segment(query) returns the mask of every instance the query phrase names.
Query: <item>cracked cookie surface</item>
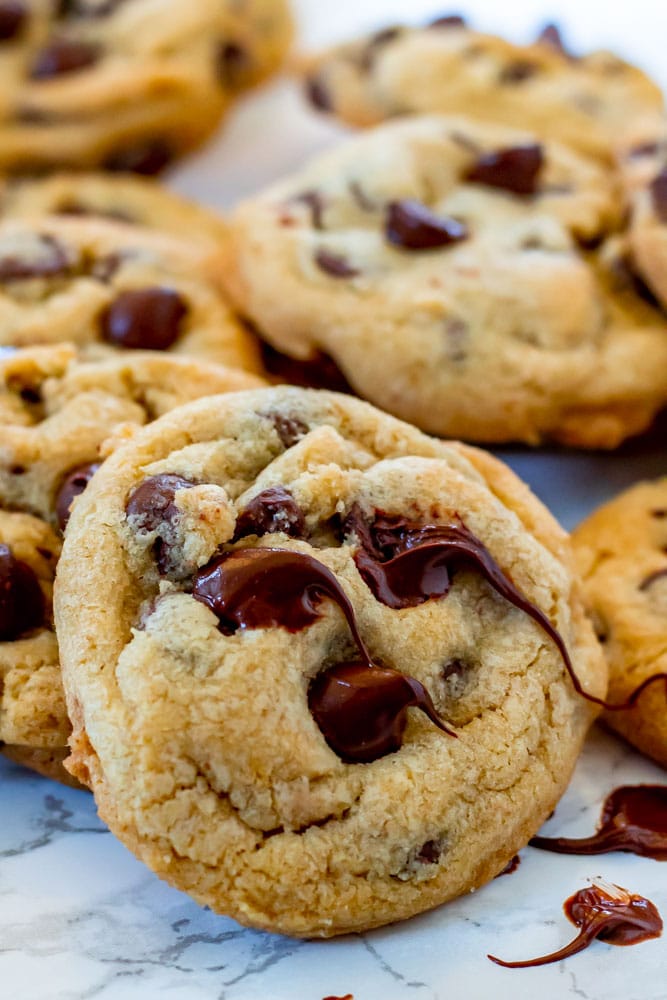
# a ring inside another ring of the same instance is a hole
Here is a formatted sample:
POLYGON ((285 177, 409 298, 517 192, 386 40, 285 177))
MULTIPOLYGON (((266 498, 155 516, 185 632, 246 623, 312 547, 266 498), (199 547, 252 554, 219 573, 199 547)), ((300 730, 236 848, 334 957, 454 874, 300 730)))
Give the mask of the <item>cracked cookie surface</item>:
POLYGON ((192 398, 257 386, 260 380, 246 373, 178 357, 140 351, 96 363, 80 363, 71 344, 0 353, 0 743, 8 756, 54 778, 70 780, 62 765, 70 728, 62 690, 57 643, 52 621, 51 593, 61 540, 71 506, 103 460, 106 451, 129 436, 138 427, 192 398))
MULTIPOLYGON (((610 669, 610 701, 622 702, 644 681, 653 675, 667 671, 667 483, 666 479, 638 484, 599 509, 572 534, 575 554, 610 669)), ((636 707, 627 711, 604 713, 604 722, 644 753, 667 767, 667 718, 665 685, 655 684, 643 693, 636 707)))
POLYGON ((255 340, 234 315, 217 277, 217 246, 109 219, 67 217, 63 215, 5 219, 0 224, 0 345, 21 346, 72 341, 91 358, 108 355, 120 349, 160 350, 191 355, 222 364, 253 370, 260 368, 255 340))
POLYGON ((331 393, 281 387, 189 404, 144 429, 108 459, 72 513, 60 566, 55 607, 73 732, 68 768, 95 792, 100 814, 120 838, 157 873, 201 902, 248 925, 304 936, 330 936, 408 917, 482 884, 498 873, 549 813, 566 785, 594 709, 574 692, 555 644, 528 614, 501 597, 481 568, 496 561, 500 579, 516 588, 560 630, 584 688, 601 695, 607 686, 603 659, 583 610, 566 536, 523 484, 503 464, 475 449, 431 439, 360 401, 331 393))
POLYGON ((76 169, 95 167, 148 174, 158 172, 174 159, 201 143, 212 131, 235 96, 277 68, 291 42, 291 20, 285 0, 199 0, 195 3, 169 0, 14 0, 0 4, 0 169, 4 173, 33 173, 65 167, 76 169))
POLYGON ((626 436, 643 431, 667 398, 667 340, 664 315, 640 295, 619 262, 615 239, 605 239, 622 224, 622 205, 613 175, 596 162, 554 143, 541 143, 528 133, 454 117, 430 116, 381 126, 312 161, 301 171, 241 204, 232 217, 222 276, 240 311, 254 323, 273 348, 300 361, 328 354, 359 395, 432 433, 485 442, 553 440, 580 447, 616 447, 626 436))
POLYGON ((646 113, 659 112, 664 103, 659 88, 644 73, 608 52, 596 52, 577 59, 548 37, 526 47, 475 31, 455 18, 444 18, 425 28, 392 27, 364 38, 332 48, 311 60, 307 90, 313 105, 356 125, 372 125, 391 117, 417 113, 446 112, 526 128, 547 139, 560 140, 587 153, 610 159, 621 134, 646 113))

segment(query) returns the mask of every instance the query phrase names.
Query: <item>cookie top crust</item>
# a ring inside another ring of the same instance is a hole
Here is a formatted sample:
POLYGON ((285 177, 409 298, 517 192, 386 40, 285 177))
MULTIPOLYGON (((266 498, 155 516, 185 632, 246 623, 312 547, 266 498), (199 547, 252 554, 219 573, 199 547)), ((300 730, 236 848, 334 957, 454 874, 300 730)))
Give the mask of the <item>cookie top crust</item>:
MULTIPOLYGON (((573 534, 575 554, 610 669, 610 701, 621 702, 645 679, 661 672, 667 673, 667 477, 653 482, 640 483, 597 510, 573 534)), ((641 751, 667 767, 667 720, 665 712, 665 687, 656 683, 643 693, 636 707, 629 711, 604 713, 605 722, 641 751)))
POLYGON ((501 38, 476 32, 463 23, 445 18, 422 28, 394 26, 363 38, 331 48, 308 61, 307 94, 317 108, 334 114, 351 124, 368 126, 399 115, 436 112, 460 114, 531 130, 541 137, 562 141, 584 152, 609 159, 621 133, 639 116, 662 109, 663 100, 659 87, 642 72, 609 52, 597 52, 576 58, 547 36, 530 45, 516 45, 501 38))
POLYGON ((73 733, 68 768, 93 788, 101 813, 114 831, 155 871, 200 901, 249 925, 300 935, 328 935, 375 926, 427 909, 496 875, 564 788, 593 710, 574 693, 555 645, 528 615, 501 597, 470 553, 487 554, 509 581, 559 629, 586 690, 605 691, 604 666, 571 572, 567 537, 522 483, 503 464, 476 450, 435 440, 355 399, 331 393, 280 387, 196 402, 164 416, 108 459, 73 512, 60 565, 56 612, 73 733), (449 567, 428 575, 432 548, 447 532, 453 548, 436 548, 449 567), (389 734, 379 720, 384 706, 393 720, 389 734), (361 690, 361 712, 346 696, 361 690))
POLYGON ((299 361, 329 354, 357 394, 432 433, 486 442, 554 440, 579 447, 612 447, 646 427, 667 398, 665 317, 639 294, 618 241, 608 239, 622 224, 622 202, 613 174, 597 162, 553 142, 541 143, 532 134, 459 117, 426 116, 378 127, 313 160, 303 170, 242 203, 232 216, 222 275, 239 310, 254 323, 271 346, 299 361))
POLYGON ((169 0, 23 0, 0 6, 0 70, 3 86, 0 101, 0 169, 9 173, 30 173, 66 165, 76 169, 99 166, 106 169, 156 173, 179 155, 201 142, 216 126, 233 97, 277 68, 291 42, 292 24, 286 0, 200 0, 192 4, 169 0), (11 10, 16 15, 11 26, 7 20, 11 10))
MULTIPOLYGON (((137 428, 185 402, 199 397, 258 386, 262 381, 251 374, 187 358, 150 352, 128 352, 98 363, 80 363, 71 344, 0 352, 0 626, 0 743, 9 744, 14 756, 26 756, 20 749, 64 749, 70 729, 61 685, 57 643, 52 625, 51 590, 62 537, 72 506, 111 449, 128 438, 137 428), (2 599, 13 592, 16 598, 5 607, 2 599)), ((65 775, 60 759, 49 756, 47 763, 59 777, 65 775)), ((27 756, 27 763, 40 763, 39 756, 27 756)))
POLYGON ((0 223, 0 345, 21 346, 72 341, 92 358, 110 354, 119 349, 148 349, 184 353, 231 366, 259 370, 259 362, 253 337, 236 319, 218 283, 217 270, 213 265, 217 252, 207 245, 109 219, 42 216, 28 219, 8 219, 0 223))
POLYGON ((208 243, 214 250, 225 237, 226 231, 223 219, 212 209, 203 207, 150 180, 131 175, 112 175, 99 172, 81 173, 60 172, 40 179, 12 178, 0 183, 0 219, 33 219, 44 215, 81 218, 91 217, 154 230, 175 236, 193 244, 208 243))

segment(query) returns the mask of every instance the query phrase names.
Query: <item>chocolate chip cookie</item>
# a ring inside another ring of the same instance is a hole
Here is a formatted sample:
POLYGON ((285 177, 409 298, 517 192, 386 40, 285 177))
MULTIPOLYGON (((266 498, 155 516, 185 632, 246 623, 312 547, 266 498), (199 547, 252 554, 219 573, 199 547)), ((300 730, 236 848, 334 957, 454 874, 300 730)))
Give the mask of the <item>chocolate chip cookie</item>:
POLYGON ((663 672, 665 684, 652 683, 630 711, 605 712, 604 722, 644 753, 667 767, 667 483, 667 478, 639 484, 602 507, 584 522, 573 534, 576 556, 610 668, 610 700, 622 703, 645 679, 663 672))
POLYGON ((597 52, 578 58, 567 51, 553 26, 532 45, 522 46, 470 29, 461 18, 444 17, 422 28, 392 27, 356 41, 335 47, 310 61, 307 85, 308 97, 317 108, 337 115, 351 124, 369 125, 400 115, 429 112, 464 113, 472 117, 532 130, 543 138, 558 140, 608 160, 623 131, 632 126, 639 116, 662 109, 664 100, 658 87, 644 73, 608 52, 597 52))
POLYGON ((62 766, 69 729, 61 685, 57 643, 52 624, 51 592, 64 529, 74 500, 81 494, 108 451, 142 425, 184 402, 202 396, 260 385, 255 376, 186 358, 147 352, 127 353, 103 362, 80 364, 70 344, 6 352, 0 356, 0 746, 10 757, 51 776, 71 781, 62 766))
POLYGON ((215 248, 226 235, 223 220, 211 208, 204 208, 174 193, 153 181, 135 176, 92 172, 88 173, 58 173, 43 179, 12 178, 0 183, 0 218, 31 218, 47 215, 70 217, 96 217, 154 230, 179 237, 193 243, 207 241, 215 248))
POLYGON ((583 610, 566 535, 523 484, 496 459, 465 446, 437 441, 349 396, 280 386, 196 402, 164 416, 111 455, 75 508, 64 544, 56 590, 56 617, 73 732, 68 768, 94 790, 100 812, 113 831, 158 874, 212 908, 251 926, 303 936, 330 936, 403 919, 480 885, 498 873, 552 809, 566 785, 594 709, 573 687, 574 676, 588 693, 605 691, 605 662, 583 610))
POLYGON ((286 0, 198 0, 193 4, 176 0, 0 0, 0 62, 3 100, 0 109, 0 171, 4 173, 32 173, 66 167, 77 169, 95 167, 152 174, 203 141, 214 130, 234 96, 277 68, 291 41, 291 22, 286 0))
POLYGON ((580 447, 615 447, 624 438, 645 428, 667 399, 667 337, 664 315, 643 299, 616 243, 595 247, 622 224, 623 206, 611 171, 557 143, 542 143, 528 133, 454 117, 430 116, 385 125, 350 140, 239 207, 232 219, 223 275, 240 311, 255 323, 272 347, 298 361, 330 356, 357 394, 432 433, 486 442, 553 440, 580 447))
POLYGON ((0 345, 20 346, 71 341, 94 358, 122 349, 147 349, 189 354, 215 362, 248 369, 260 368, 254 338, 234 315, 219 285, 215 263, 218 251, 208 244, 108 219, 60 216, 8 219, 0 223, 0 345))

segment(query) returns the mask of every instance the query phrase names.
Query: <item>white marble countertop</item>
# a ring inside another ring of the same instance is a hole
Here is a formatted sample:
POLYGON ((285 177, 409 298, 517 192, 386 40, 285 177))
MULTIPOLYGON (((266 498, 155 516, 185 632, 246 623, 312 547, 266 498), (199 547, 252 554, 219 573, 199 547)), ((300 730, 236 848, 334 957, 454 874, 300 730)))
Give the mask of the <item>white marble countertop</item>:
MULTIPOLYGON (((315 1000, 351 992, 356 1000, 504 1000, 559 1000, 575 996, 589 1000, 667 1000, 667 937, 628 949, 599 944, 563 963, 532 970, 505 971, 486 960, 488 951, 510 960, 554 951, 575 935, 563 914, 562 902, 596 875, 650 897, 667 919, 667 865, 622 854, 577 858, 524 849, 518 870, 474 894, 399 926, 327 942, 301 942, 241 929, 236 923, 213 915, 155 878, 98 821, 90 795, 60 787, 0 760, 0 1000, 282 1000, 315 1000)), ((311 115, 290 85, 280 81, 244 102, 219 140, 177 172, 171 183, 184 193, 222 207, 300 162, 306 154, 331 142, 341 130, 311 115)), ((538 25, 557 16, 575 47, 611 46, 642 64, 666 84, 663 3, 641 0, 621 6, 590 0, 559 0, 559 4, 513 0, 512 5, 470 0, 462 6, 480 26, 528 39, 538 25)), ((665 442, 608 456, 514 452, 503 454, 569 528, 590 509, 636 479, 667 471, 665 442)), ((593 831, 604 796, 619 783, 664 782, 666 774, 597 729, 591 736, 569 790, 545 830, 552 835, 580 836, 593 831)), ((443 13, 436 0, 301 0, 296 4, 307 41, 318 43, 390 21, 443 13)))

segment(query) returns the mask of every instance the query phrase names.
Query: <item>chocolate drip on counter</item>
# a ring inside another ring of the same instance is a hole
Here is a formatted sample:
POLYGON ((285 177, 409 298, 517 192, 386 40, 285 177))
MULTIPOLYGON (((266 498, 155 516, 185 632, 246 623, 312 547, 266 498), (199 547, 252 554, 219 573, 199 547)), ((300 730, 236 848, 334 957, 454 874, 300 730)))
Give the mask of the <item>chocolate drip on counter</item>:
POLYGON ((414 607, 430 599, 445 597, 449 591, 453 575, 461 569, 478 571, 500 596, 530 617, 554 643, 559 652, 576 692, 590 702, 612 711, 630 709, 647 687, 657 681, 667 682, 667 675, 661 673, 648 678, 636 688, 625 702, 616 705, 584 691, 576 674, 566 645, 561 635, 541 609, 527 599, 504 573, 484 544, 460 522, 437 525, 411 522, 402 517, 376 512, 375 520, 369 525, 358 505, 354 505, 344 523, 344 531, 357 534, 361 546, 353 556, 361 576, 378 601, 393 609, 414 607))
POLYGON ((486 956, 495 963, 506 968, 526 968, 544 965, 560 961, 585 949, 597 938, 610 944, 624 946, 636 944, 661 936, 663 922, 657 909, 651 901, 641 896, 632 894, 626 890, 600 881, 576 893, 564 903, 564 911, 569 920, 580 929, 579 935, 565 947, 549 955, 530 960, 514 962, 507 962, 490 955, 486 956))
POLYGON ((646 785, 620 787, 614 790, 604 802, 599 826, 595 835, 583 838, 560 838, 534 837, 530 842, 531 846, 557 853, 583 855, 600 854, 615 851, 624 851, 661 861, 667 861, 667 786, 646 785))
POLYGON ((519 854, 513 856, 503 869, 499 872, 496 878, 506 875, 510 875, 518 869, 521 861, 519 854))
POLYGON ((281 627, 296 633, 320 618, 320 603, 326 599, 333 601, 343 613, 360 656, 359 661, 339 664, 317 676, 312 682, 309 693, 310 709, 328 744, 342 759, 352 762, 367 762, 400 749, 409 707, 418 707, 443 731, 453 735, 438 716, 429 694, 420 682, 395 670, 375 665, 359 631, 353 606, 333 573, 324 565, 305 553, 280 548, 241 548, 217 557, 195 575, 192 594, 218 617, 220 631, 229 636, 240 629, 281 627))

